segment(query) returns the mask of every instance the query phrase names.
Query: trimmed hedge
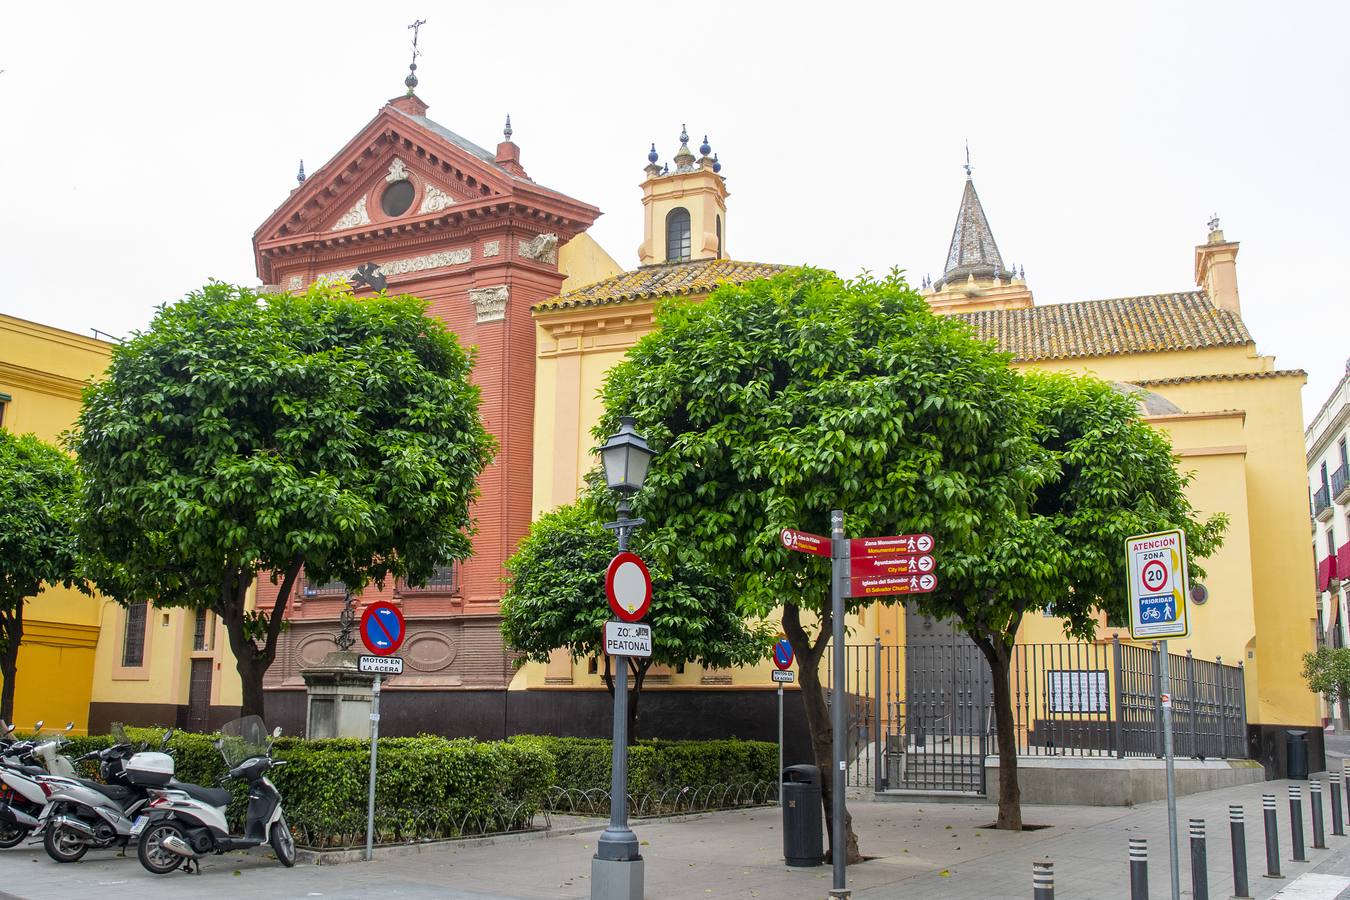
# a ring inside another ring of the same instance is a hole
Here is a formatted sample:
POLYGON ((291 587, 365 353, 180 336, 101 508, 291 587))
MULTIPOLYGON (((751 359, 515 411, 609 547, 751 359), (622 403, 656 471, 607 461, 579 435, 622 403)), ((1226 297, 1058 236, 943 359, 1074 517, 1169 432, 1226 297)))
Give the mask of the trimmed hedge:
MULTIPOLYGON (((778 748, 776 743, 729 739, 725 740, 679 741, 643 740, 629 747, 628 790, 634 797, 680 788, 777 782, 778 748)), ((611 740, 519 735, 511 738, 513 744, 545 749, 556 759, 558 775, 555 784, 560 788, 579 791, 608 790, 611 776, 611 740)))
MULTIPOLYGON (((376 783, 377 837, 382 843, 526 828, 541 809, 556 773, 554 757, 542 747, 510 742, 482 742, 425 735, 411 738, 380 738, 376 783)), ((357 739, 310 740, 283 737, 274 744, 274 758, 287 762, 268 775, 281 793, 287 817, 300 842, 314 847, 352 844, 364 839, 370 758, 368 741, 357 739)), ((176 732, 168 746, 175 759, 175 778, 211 787, 227 772, 214 743, 215 736, 176 732)), ((108 735, 74 738, 64 752, 73 757, 111 744, 108 735)), ((234 783, 230 819, 241 826, 246 805, 245 785, 234 783)), ((160 729, 127 728, 128 738, 157 748, 164 732, 160 729)))

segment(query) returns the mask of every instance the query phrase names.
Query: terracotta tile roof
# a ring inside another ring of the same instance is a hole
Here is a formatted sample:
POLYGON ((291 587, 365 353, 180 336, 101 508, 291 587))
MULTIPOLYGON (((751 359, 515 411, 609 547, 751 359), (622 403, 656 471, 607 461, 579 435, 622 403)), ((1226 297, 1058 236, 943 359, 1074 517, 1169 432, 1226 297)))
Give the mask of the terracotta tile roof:
POLYGON ((1296 369, 1294 370, 1278 370, 1254 372, 1181 376, 1158 379, 1148 379, 1138 380, 1133 383, 1142 386, 1157 386, 1178 385, 1203 382, 1234 381, 1241 381, 1288 377, 1307 378, 1306 370, 1296 369))
POLYGON ((546 300, 534 306, 534 310, 557 310, 604 305, 666 297, 705 294, 724 283, 739 283, 771 277, 792 267, 784 265, 756 263, 722 259, 710 259, 644 266, 546 300))
POLYGON ((1016 310, 992 310, 957 315, 974 326, 980 337, 995 340, 1001 348, 1019 360, 1046 360, 1152 352, 1178 351, 1223 346, 1242 346, 1254 342, 1237 313, 1216 308, 1202 291, 1194 291, 1040 306, 1016 310))

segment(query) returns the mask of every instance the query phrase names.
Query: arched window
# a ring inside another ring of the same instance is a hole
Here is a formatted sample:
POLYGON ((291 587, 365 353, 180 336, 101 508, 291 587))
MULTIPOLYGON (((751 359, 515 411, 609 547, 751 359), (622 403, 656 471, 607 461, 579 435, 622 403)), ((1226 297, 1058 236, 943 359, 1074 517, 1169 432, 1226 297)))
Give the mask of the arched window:
POLYGON ((717 259, 723 259, 722 221, 720 215, 716 216, 717 259))
POLYGON ((691 257, 691 232, 690 215, 687 209, 680 207, 672 210, 668 213, 666 221, 667 243, 667 262, 688 261, 691 257))

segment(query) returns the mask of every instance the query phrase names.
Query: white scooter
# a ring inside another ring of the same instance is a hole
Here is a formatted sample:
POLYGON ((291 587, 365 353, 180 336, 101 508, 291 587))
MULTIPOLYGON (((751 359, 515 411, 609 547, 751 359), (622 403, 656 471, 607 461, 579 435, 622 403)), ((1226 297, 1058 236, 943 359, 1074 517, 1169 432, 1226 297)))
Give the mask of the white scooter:
MULTIPOLYGON (((76 783, 75 770, 70 761, 57 752, 64 741, 62 734, 41 736, 43 722, 39 721, 34 728, 39 737, 24 741, 11 741, 0 748, 0 849, 18 846, 38 825, 38 818, 51 793, 58 788, 76 783)), ((14 727, 1 724, 6 739, 12 734, 14 727)), ((66 725, 65 734, 74 728, 73 722, 66 725)))
MULTIPOLYGON (((82 779, 53 786, 33 836, 42 838, 44 849, 53 860, 63 863, 77 862, 89 850, 129 844, 132 823, 149 798, 147 789, 131 783, 126 773, 126 761, 137 754, 120 723, 114 723, 111 730, 114 745, 87 754, 79 760, 98 760, 103 783, 82 779)), ((163 737, 158 754, 163 754, 174 732, 170 728, 163 737)))
MULTIPOLYGON (((252 848, 269 842, 280 863, 289 868, 295 864, 294 839, 285 821, 279 792, 266 776, 270 770, 286 763, 271 758, 271 741, 259 716, 248 716, 225 725, 216 744, 229 770, 224 780, 238 780, 247 783, 249 799, 244 836, 230 834, 225 811, 232 797, 228 790, 198 786, 172 780, 173 764, 164 765, 157 754, 138 754, 125 764, 130 781, 147 787, 152 797, 131 829, 131 836, 137 839, 138 856, 145 869, 156 874, 166 874, 179 868, 200 873, 199 859, 207 854, 252 848)), ((271 737, 281 734, 278 727, 271 737)))

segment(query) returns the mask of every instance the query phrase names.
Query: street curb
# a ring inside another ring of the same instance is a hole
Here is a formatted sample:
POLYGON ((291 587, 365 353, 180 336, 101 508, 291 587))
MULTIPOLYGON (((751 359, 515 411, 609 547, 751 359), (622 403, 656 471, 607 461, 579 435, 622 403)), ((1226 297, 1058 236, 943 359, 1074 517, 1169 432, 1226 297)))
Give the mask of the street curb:
MULTIPOLYGON (((440 850, 483 847, 501 843, 522 843, 583 833, 603 831, 609 825, 606 819, 597 818, 591 823, 560 828, 546 828, 529 831, 415 843, 375 846, 374 859, 401 858, 440 850)), ((296 847, 296 860, 298 865, 336 865, 365 861, 365 848, 349 848, 330 850, 312 850, 296 847)), ((712 814, 756 810, 769 807, 751 807, 740 809, 717 810, 646 819, 629 820, 633 826, 656 825, 695 820, 712 814)))

